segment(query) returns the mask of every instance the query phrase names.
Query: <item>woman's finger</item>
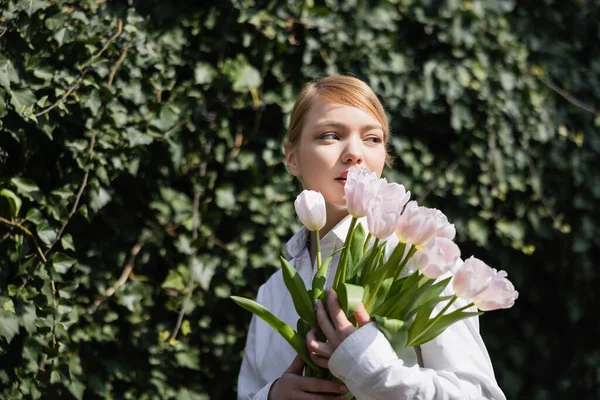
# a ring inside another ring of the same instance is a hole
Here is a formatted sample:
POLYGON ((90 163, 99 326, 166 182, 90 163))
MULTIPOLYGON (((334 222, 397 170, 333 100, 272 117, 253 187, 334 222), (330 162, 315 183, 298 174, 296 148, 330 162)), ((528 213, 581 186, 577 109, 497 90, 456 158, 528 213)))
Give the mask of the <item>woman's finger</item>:
POLYGON ((321 356, 312 352, 308 354, 310 355, 312 361, 317 365, 324 368, 328 368, 328 364, 329 358, 327 357, 321 356))
POLYGON ((339 302, 335 293, 330 287, 327 291, 327 301, 330 315, 333 323, 337 331, 345 332, 348 328, 353 326, 350 322, 341 308, 339 302))
POLYGON ((340 382, 335 382, 327 380, 315 378, 310 378, 304 377, 300 388, 306 392, 315 393, 323 393, 340 394, 344 394, 348 392, 348 388, 344 384, 340 382))
POLYGON ((316 355, 323 356, 329 358, 333 352, 330 345, 326 343, 320 342, 317 340, 316 333, 316 328, 313 328, 307 333, 306 340, 307 347, 309 351, 315 353, 316 355))
POLYGON ((329 319, 326 313, 323 303, 321 301, 317 301, 316 310, 317 321, 321 330, 325 335, 329 341, 337 341, 337 336, 335 330, 335 328, 329 319))
POLYGON ((363 304, 361 303, 360 303, 357 309, 353 314, 359 326, 360 327, 361 327, 365 325, 370 322, 371 322, 371 319, 363 304))

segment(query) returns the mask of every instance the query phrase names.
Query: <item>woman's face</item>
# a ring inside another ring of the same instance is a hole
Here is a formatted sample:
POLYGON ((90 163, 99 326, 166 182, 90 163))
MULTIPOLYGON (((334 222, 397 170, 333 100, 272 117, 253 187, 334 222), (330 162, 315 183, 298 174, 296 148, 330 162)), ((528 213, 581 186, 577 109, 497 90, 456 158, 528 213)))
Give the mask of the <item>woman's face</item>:
POLYGON ((320 191, 330 206, 345 208, 346 204, 344 188, 347 171, 353 166, 361 165, 381 175, 386 159, 386 150, 383 127, 374 116, 356 107, 327 103, 317 98, 309 109, 300 138, 292 148, 286 148, 286 159, 289 171, 301 180, 304 189, 320 191))

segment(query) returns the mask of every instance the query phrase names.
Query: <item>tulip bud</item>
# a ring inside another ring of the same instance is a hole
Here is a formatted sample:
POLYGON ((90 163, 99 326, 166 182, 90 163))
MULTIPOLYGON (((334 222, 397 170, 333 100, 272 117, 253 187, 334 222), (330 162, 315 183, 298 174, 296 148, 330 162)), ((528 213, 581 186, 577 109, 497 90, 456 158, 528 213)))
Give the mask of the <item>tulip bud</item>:
POLYGON ((401 242, 413 244, 420 247, 425 247, 435 237, 445 238, 452 240, 456 233, 454 225, 449 223, 447 217, 439 210, 426 207, 420 206, 414 201, 410 201, 406 206, 399 221, 396 231, 398 238, 401 242))
POLYGON ((381 185, 379 192, 370 204, 367 210, 367 223, 369 231, 375 237, 380 239, 385 238, 392 234, 394 231, 403 208, 410 196, 410 192, 406 192, 404 186, 396 183, 387 183, 384 179, 381 185))
POLYGON ((482 261, 472 256, 468 259, 463 264, 454 275, 453 284, 453 288, 456 295, 461 298, 469 300, 477 295, 487 288, 496 274, 496 270, 490 267, 482 261))
POLYGON ((369 204, 375 197, 379 191, 380 187, 382 181, 387 182, 384 180, 379 180, 375 172, 370 171, 364 167, 354 167, 349 170, 346 179, 346 183, 344 187, 346 197, 348 213, 356 218, 360 218, 366 216, 369 204))
POLYGON ((513 284, 507 279, 507 273, 504 271, 499 271, 493 279, 487 288, 477 295, 473 300, 478 309, 482 311, 491 311, 493 310, 509 308, 513 306, 515 301, 518 297, 518 293, 514 288, 513 284))
POLYGON ((426 207, 419 207, 416 201, 410 201, 407 204, 399 220, 396 230, 397 237, 401 242, 413 244, 420 247, 426 246, 433 237, 437 231, 437 227, 434 220, 425 212, 426 207))
POLYGON ((304 190, 297 197, 294 204, 297 215, 304 225, 309 231, 318 231, 323 228, 326 222, 326 209, 324 197, 319 192, 308 190, 304 190))
POLYGON ((431 279, 436 279, 442 275, 450 271, 460 256, 460 249, 454 242, 446 238, 437 237, 430 241, 426 249, 422 250, 418 262, 421 273, 431 279))

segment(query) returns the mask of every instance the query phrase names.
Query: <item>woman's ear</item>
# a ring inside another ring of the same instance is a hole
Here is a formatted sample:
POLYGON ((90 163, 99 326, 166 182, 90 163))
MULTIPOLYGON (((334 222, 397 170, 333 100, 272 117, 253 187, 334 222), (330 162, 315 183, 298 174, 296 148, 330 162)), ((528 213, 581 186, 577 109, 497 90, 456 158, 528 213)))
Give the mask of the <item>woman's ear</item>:
POLYGON ((287 141, 284 145, 284 149, 286 161, 287 168, 290 173, 294 176, 298 177, 300 175, 298 161, 296 152, 296 148, 294 144, 287 141))

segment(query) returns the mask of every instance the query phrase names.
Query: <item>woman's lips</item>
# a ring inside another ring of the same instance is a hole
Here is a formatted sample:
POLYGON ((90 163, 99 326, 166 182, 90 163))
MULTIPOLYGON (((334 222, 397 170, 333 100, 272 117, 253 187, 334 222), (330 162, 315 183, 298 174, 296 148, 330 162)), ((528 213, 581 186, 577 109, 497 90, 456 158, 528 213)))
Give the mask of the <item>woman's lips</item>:
POLYGON ((346 178, 336 178, 335 180, 343 185, 347 184, 346 183, 346 178))

